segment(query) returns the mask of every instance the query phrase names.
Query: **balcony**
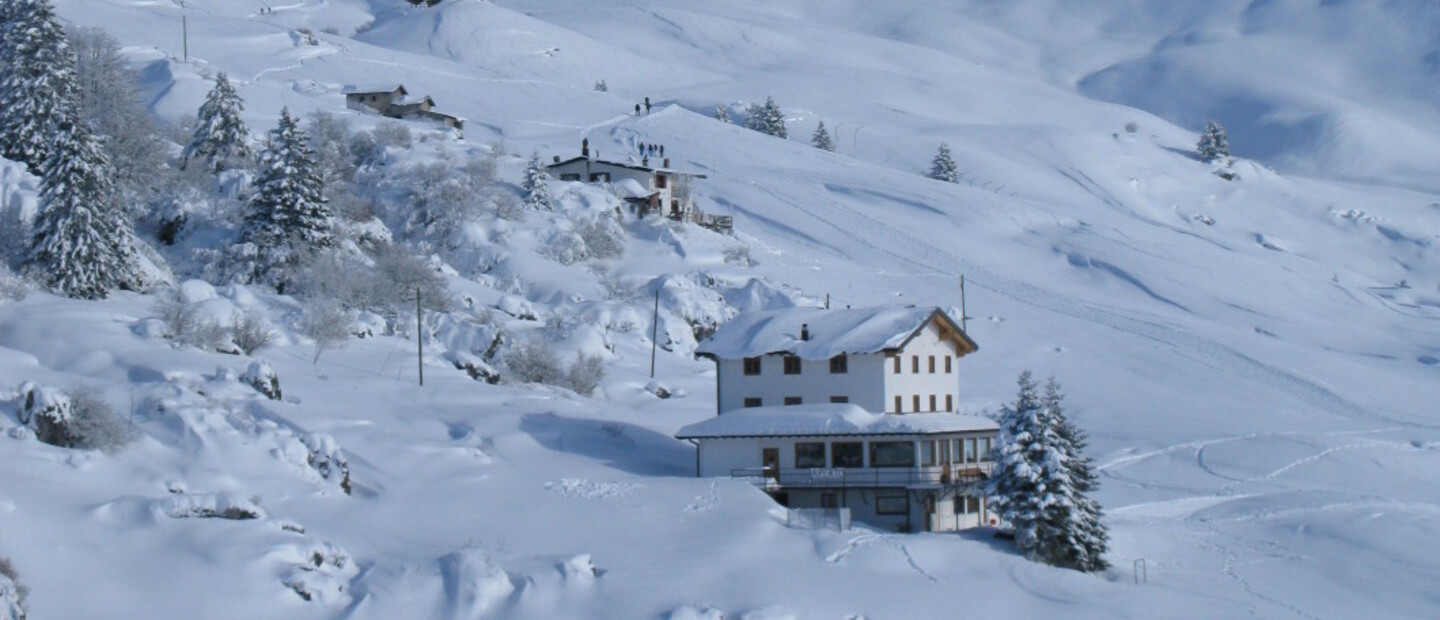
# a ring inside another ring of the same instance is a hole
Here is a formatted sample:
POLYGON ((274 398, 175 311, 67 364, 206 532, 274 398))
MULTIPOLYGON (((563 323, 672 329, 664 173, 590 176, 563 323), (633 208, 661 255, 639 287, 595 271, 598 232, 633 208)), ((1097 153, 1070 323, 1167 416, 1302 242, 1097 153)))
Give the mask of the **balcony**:
POLYGON ((984 480, 993 470, 994 462, 973 463, 918 467, 846 468, 743 468, 731 470, 731 477, 748 479, 764 488, 848 488, 965 486, 984 480))

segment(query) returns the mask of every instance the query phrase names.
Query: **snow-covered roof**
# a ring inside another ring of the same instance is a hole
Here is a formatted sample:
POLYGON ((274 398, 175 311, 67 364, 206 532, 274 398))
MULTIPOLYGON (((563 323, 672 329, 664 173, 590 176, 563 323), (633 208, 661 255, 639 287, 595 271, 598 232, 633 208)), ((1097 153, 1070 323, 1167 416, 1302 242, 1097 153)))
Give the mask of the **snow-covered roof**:
POLYGON ((932 320, 940 321, 941 330, 955 342, 958 354, 964 355, 977 350, 977 346, 939 307, 893 306, 879 306, 864 308, 830 309, 799 307, 742 314, 721 327, 697 349, 696 355, 716 359, 735 359, 777 353, 784 353, 812 360, 828 359, 837 355, 874 353, 898 350, 932 320), (808 332, 809 340, 802 340, 802 326, 808 332))
POLYGON ((631 177, 612 182, 612 187, 616 194, 623 199, 628 199, 647 198, 657 193, 657 190, 649 190, 644 187, 636 180, 631 177))
POLYGON ((398 90, 403 95, 408 93, 402 84, 395 83, 388 84, 347 85, 341 91, 346 94, 394 93, 398 90))
POLYGON ((410 96, 407 92, 391 103, 395 105, 414 105, 428 102, 431 106, 435 105, 434 99, 427 95, 416 97, 410 96))
POLYGON ((548 165, 549 169, 567 165, 579 161, 590 160, 591 165, 611 166, 647 172, 654 172, 656 169, 646 166, 642 166, 634 164, 591 158, 582 155, 577 156, 558 162, 548 165))
POLYGON ((709 178, 705 175, 696 173, 686 173, 670 168, 661 167, 659 168, 624 162, 620 162, 588 157, 584 155, 580 155, 550 164, 546 167, 552 169, 569 165, 576 162, 589 159, 591 165, 608 166, 647 172, 656 172, 664 174, 681 174, 700 179, 709 178))
POLYGON ((907 414, 871 413, 854 404, 824 404, 745 408, 733 410, 710 419, 681 428, 675 436, 681 439, 764 437, 879 435, 923 435, 978 431, 995 431, 999 429, 994 421, 983 416, 951 413, 917 413, 907 414))

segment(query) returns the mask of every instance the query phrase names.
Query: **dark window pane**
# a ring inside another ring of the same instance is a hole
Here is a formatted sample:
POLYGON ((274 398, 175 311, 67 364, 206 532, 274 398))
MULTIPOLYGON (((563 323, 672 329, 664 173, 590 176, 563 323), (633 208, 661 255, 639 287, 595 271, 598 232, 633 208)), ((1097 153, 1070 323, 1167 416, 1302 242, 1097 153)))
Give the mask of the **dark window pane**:
POLYGON ((831 448, 832 456, 832 467, 841 468, 858 468, 863 467, 863 455, 862 444, 858 442, 838 442, 832 444, 831 448))
POLYGON ((820 468, 825 466, 825 444, 822 442, 803 442, 795 444, 795 468, 820 468))
POLYGON ((915 459, 914 442, 890 442, 871 442, 870 447, 870 458, 872 467, 915 467, 915 459))

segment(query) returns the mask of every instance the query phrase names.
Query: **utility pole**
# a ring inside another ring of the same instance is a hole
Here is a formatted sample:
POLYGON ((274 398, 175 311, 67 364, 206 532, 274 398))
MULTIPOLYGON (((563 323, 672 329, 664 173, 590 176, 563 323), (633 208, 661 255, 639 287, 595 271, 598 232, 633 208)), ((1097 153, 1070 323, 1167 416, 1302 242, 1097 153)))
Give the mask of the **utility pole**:
POLYGON ((183 57, 184 62, 188 62, 188 17, 182 14, 182 35, 183 57))
POLYGON ((960 277, 961 306, 962 316, 961 314, 962 332, 967 331, 966 325, 968 317, 966 309, 965 282, 963 273, 960 277))
POLYGON ((658 286, 655 294, 654 309, 652 317, 652 355, 650 373, 650 378, 654 379, 655 373, 655 366, 658 330, 658 302, 659 290, 658 286))
POLYGON ((417 324, 416 328, 417 350, 417 365, 419 381, 419 385, 423 387, 423 339, 421 297, 421 289, 417 285, 416 298, 416 308, 417 324))

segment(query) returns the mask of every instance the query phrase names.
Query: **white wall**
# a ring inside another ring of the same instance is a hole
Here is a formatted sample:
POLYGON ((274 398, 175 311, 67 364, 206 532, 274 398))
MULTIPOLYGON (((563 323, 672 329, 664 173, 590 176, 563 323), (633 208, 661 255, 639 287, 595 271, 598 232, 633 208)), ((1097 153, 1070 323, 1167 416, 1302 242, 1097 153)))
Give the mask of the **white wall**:
POLYGON ((907 344, 898 356, 901 363, 900 373, 896 374, 893 368, 894 359, 887 359, 883 374, 884 412, 895 412, 894 396, 901 396, 903 413, 915 412, 913 396, 920 395, 921 411, 930 411, 929 396, 936 395, 936 411, 952 411, 959 404, 959 376, 961 362, 951 341, 942 339, 932 320, 907 344), (947 355, 951 357, 951 373, 945 373, 944 359, 947 355), (930 373, 928 362, 931 355, 935 357, 935 373, 930 373), (913 361, 917 355, 919 360, 919 373, 914 372, 913 361), (948 393, 952 398, 951 409, 946 408, 945 398, 948 393))
POLYGON ((706 439, 699 441, 698 449, 699 477, 729 477, 732 471, 738 469, 761 467, 761 453, 758 439, 706 439))
POLYGON ((783 406, 785 397, 800 396, 805 404, 828 403, 831 396, 847 396, 850 402, 872 412, 883 412, 884 394, 883 382, 885 359, 881 354, 848 355, 846 374, 830 374, 829 360, 801 360, 801 375, 785 375, 783 371, 784 355, 767 355, 761 357, 761 375, 744 376, 742 360, 720 360, 717 364, 717 385, 720 413, 743 407, 744 399, 748 397, 761 397, 763 406, 783 406))

